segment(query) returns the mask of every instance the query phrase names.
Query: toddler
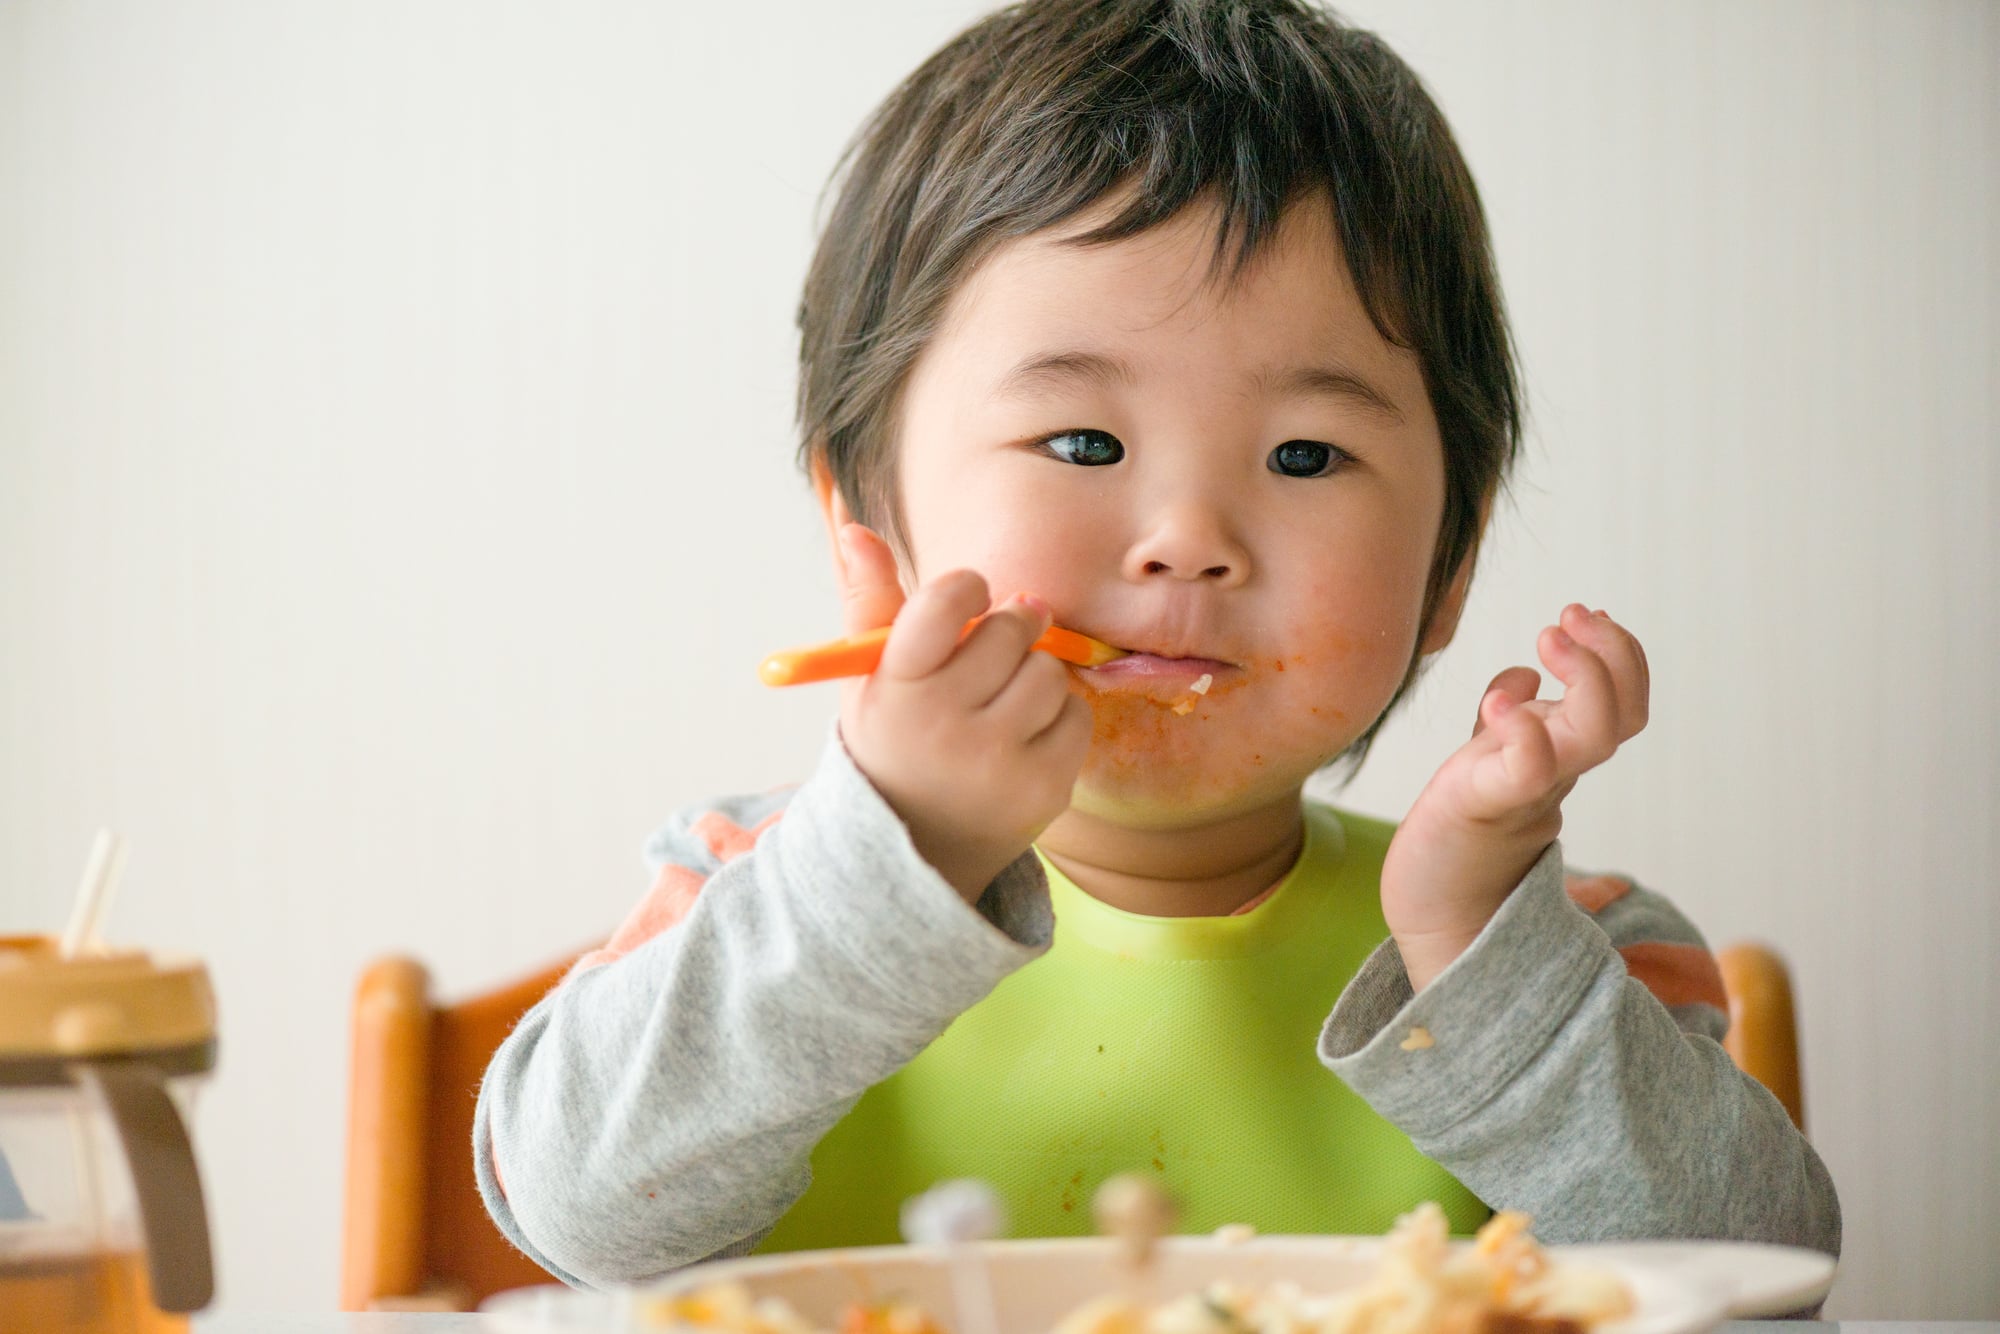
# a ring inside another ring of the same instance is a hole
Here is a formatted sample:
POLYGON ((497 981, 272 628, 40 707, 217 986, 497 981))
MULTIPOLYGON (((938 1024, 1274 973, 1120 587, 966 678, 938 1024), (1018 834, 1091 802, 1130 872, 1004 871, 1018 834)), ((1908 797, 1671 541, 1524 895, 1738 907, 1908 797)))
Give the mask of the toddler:
POLYGON ((823 508, 848 631, 893 626, 878 670, 846 685, 819 767, 798 787, 683 811, 650 844, 658 879, 627 921, 530 1012, 494 1057, 479 1097, 474 1147, 482 1194, 500 1229, 553 1274, 580 1285, 632 1281, 747 1250, 894 1242, 901 1200, 950 1177, 980 1176, 1002 1193, 1019 1236, 1088 1232, 1090 1193, 1109 1174, 1150 1171, 1181 1199, 1188 1231, 1243 1221, 1269 1232, 1377 1232, 1426 1199, 1468 1232, 1497 1207, 1529 1211, 1542 1239, 1756 1238, 1838 1250, 1839 1206, 1824 1166, 1772 1096, 1730 1064, 1720 978, 1695 929, 1664 900, 1617 877, 1566 874, 1557 842, 1562 798, 1647 722, 1647 662, 1637 639, 1604 612, 1569 605, 1534 644, 1558 697, 1525 665, 1499 672, 1477 705, 1475 729, 1394 827, 1303 798, 1303 784, 1329 763, 1357 764, 1424 661, 1453 638, 1491 504, 1518 445, 1519 400, 1502 304, 1476 191, 1445 124, 1413 74, 1377 39, 1292 0, 1030 0, 978 23, 923 64, 868 121, 845 163, 800 305, 802 458, 823 508), (1029 646, 1052 621, 1126 651, 1107 666, 1073 668, 1029 646))

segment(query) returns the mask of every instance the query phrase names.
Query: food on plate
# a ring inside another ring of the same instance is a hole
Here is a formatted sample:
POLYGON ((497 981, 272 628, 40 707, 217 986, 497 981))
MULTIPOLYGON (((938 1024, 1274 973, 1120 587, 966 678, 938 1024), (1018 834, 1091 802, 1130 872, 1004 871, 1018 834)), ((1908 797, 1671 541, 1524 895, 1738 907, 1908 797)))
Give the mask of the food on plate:
MULTIPOLYGON (((755 1299, 743 1285, 732 1283, 713 1284, 688 1294, 642 1300, 638 1314, 638 1327, 664 1330, 715 1331, 719 1334, 828 1334, 806 1320, 784 1300, 775 1298, 755 1299)), ((909 1302, 892 1300, 876 1303, 853 1303, 843 1310, 837 1334, 949 1334, 928 1312, 909 1302)))
MULTIPOLYGON (((1383 1243, 1372 1276, 1342 1291, 1315 1295, 1290 1282, 1258 1286, 1226 1281, 1149 1306, 1129 1292, 1110 1293, 1087 1302, 1057 1322, 1051 1334, 1584 1334, 1593 1326, 1632 1314, 1635 1300, 1625 1282, 1612 1272, 1554 1262, 1529 1232, 1529 1216, 1509 1210, 1493 1216, 1469 1245, 1452 1245, 1442 1208, 1430 1202, 1400 1219, 1383 1243)), ((656 1299, 642 1313, 648 1327, 734 1334, 826 1334, 778 1299, 754 1300, 740 1284, 717 1284, 688 1294, 656 1299)), ((893 1301, 846 1308, 836 1334, 952 1334, 940 1321, 915 1305, 893 1301)), ((1146 1215, 1151 1225, 1151 1202, 1133 1197, 1110 1202, 1146 1215)))
MULTIPOLYGON (((708 1285, 689 1293, 642 1299, 637 1310, 637 1323, 644 1328, 726 1331, 730 1334, 825 1334, 799 1315, 789 1304, 777 1298, 754 1299, 746 1288, 733 1282, 708 1285)), ((942 1334, 932 1329, 923 1334, 942 1334)), ((920 1334, 913 1329, 908 1334, 920 1334)))
POLYGON ((879 1304, 849 1306, 844 1313, 839 1334, 947 1334, 927 1312, 912 1304, 901 1302, 888 1302, 879 1304))
POLYGON ((1528 1231, 1528 1216, 1506 1211, 1489 1220, 1469 1247, 1451 1247, 1445 1214, 1429 1202, 1399 1221, 1386 1240, 1375 1274, 1361 1285, 1330 1295, 1312 1295, 1289 1283, 1260 1289, 1223 1281, 1149 1309, 1121 1296, 1099 1297, 1057 1324, 1055 1334, 1580 1334, 1592 1325, 1630 1314, 1634 1302, 1625 1284, 1612 1273, 1553 1264, 1528 1231))

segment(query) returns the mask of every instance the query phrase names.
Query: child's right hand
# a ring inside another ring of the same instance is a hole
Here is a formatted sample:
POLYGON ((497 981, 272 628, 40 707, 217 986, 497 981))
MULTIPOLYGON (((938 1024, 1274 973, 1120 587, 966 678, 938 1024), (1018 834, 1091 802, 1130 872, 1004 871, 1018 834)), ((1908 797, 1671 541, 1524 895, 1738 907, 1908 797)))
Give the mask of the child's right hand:
POLYGON ((904 599, 893 555, 879 535, 858 523, 840 529, 842 593, 849 635, 894 623, 876 672, 845 684, 840 712, 842 738, 852 759, 905 824, 919 853, 970 903, 1068 806, 1092 736, 1089 708, 1071 689, 1066 665, 1029 647, 1051 621, 1047 606, 1021 597, 992 610, 984 578, 969 569, 944 573, 904 599), (961 640, 963 626, 984 614, 980 624, 961 640))

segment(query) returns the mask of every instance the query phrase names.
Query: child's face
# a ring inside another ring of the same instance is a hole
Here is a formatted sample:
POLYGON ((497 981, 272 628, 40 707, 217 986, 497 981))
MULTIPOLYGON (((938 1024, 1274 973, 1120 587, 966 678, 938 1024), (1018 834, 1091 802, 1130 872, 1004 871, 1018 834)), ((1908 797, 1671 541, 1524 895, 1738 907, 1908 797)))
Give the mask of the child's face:
POLYGON ((964 566, 983 573, 996 600, 1027 591, 1051 604, 1056 622, 1135 653, 1118 664, 1076 673, 1094 713, 1095 736, 1073 809, 1135 827, 1187 826, 1294 799, 1304 779, 1360 736, 1388 704, 1417 650, 1441 648, 1457 619, 1455 596, 1419 646, 1419 619, 1443 510, 1442 443, 1416 356, 1383 340, 1355 292, 1324 204, 1298 206, 1236 282, 1209 278, 1215 214, 1195 207, 1156 229, 1111 245, 1061 245, 1104 215, 1004 244, 956 293, 938 334, 916 364, 903 396, 898 467, 909 558, 918 581, 964 566), (1213 678, 1205 695, 1189 693, 1201 676, 1213 678))

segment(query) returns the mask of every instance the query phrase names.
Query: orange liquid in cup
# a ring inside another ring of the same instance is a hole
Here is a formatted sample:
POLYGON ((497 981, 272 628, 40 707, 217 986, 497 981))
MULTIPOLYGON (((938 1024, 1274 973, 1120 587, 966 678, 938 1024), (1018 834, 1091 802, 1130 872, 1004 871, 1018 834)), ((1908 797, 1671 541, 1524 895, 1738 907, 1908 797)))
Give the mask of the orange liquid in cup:
POLYGON ((145 1257, 135 1252, 90 1253, 84 1254, 0 1257, 0 1334, 187 1334, 188 1317, 162 1313, 153 1305, 145 1257))

